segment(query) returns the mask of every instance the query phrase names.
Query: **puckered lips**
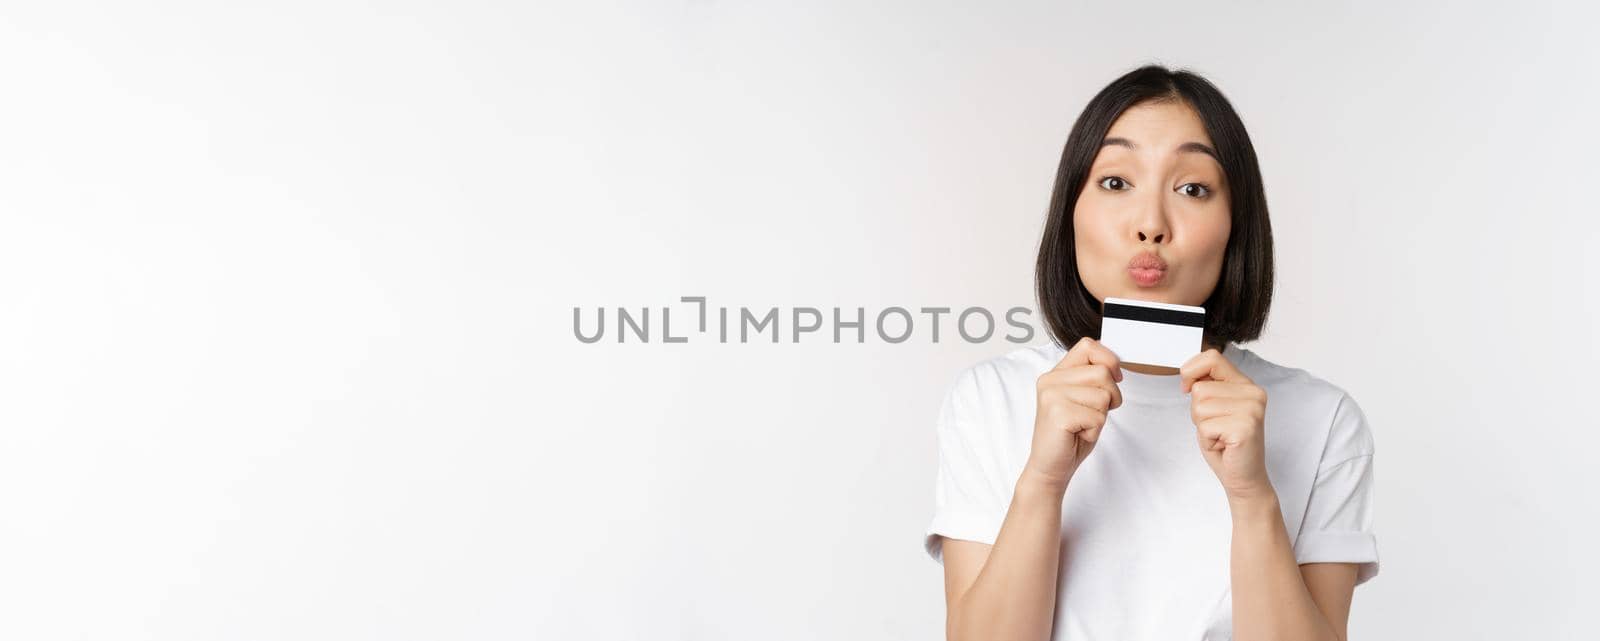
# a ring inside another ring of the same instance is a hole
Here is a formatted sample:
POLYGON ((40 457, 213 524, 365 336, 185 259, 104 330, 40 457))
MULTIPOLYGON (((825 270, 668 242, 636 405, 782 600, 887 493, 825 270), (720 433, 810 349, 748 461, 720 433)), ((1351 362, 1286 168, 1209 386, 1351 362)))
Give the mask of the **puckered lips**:
POLYGON ((1127 269, 1130 276, 1135 283, 1141 287, 1154 287, 1160 284, 1167 272, 1168 265, 1159 255, 1150 251, 1145 251, 1136 255, 1129 261, 1127 269))

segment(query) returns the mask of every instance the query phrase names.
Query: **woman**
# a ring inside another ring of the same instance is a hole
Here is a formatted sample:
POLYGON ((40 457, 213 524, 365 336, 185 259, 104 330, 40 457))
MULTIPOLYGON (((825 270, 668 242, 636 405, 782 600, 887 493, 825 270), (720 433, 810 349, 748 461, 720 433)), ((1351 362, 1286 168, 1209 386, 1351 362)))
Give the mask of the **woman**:
POLYGON ((1259 337, 1272 296, 1272 241, 1266 201, 1255 152, 1239 117, 1217 88, 1193 73, 1148 65, 1120 77, 1093 98, 1068 134, 1037 259, 1036 292, 1053 341, 970 366, 954 380, 939 416, 939 462, 935 513, 924 546, 944 566, 949 639, 1168 640, 1344 639, 1353 588, 1376 574, 1379 566, 1372 526, 1373 439, 1362 411, 1342 389, 1300 370, 1279 366, 1236 344, 1259 337), (1204 349, 1177 370, 1124 364, 1098 341, 1100 303, 1109 296, 1205 307, 1204 349))

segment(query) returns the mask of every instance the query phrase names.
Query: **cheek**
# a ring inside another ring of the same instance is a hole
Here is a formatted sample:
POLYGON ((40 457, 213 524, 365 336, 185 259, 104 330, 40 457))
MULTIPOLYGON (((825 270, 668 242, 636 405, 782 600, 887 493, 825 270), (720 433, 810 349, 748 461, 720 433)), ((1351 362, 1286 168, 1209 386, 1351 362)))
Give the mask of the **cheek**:
POLYGON ((1204 263, 1213 264, 1219 267, 1225 254, 1226 247, 1231 231, 1231 223, 1228 215, 1223 215, 1218 222, 1198 232, 1195 238, 1199 241, 1197 249, 1200 255, 1204 257, 1204 263))
POLYGON ((1220 267, 1231 231, 1231 210, 1228 198, 1222 197, 1201 205, 1178 206, 1171 222, 1178 247, 1173 248, 1182 254, 1188 264, 1195 266, 1211 266, 1220 267))
POLYGON ((1098 299, 1102 299, 1113 285, 1117 276, 1113 254, 1117 246, 1117 228, 1113 217, 1091 198, 1079 200, 1073 215, 1074 249, 1079 277, 1086 289, 1098 299))
MULTIPOLYGON (((1081 197, 1074 211, 1073 220, 1076 253, 1081 257, 1086 254, 1098 256, 1104 254, 1112 247, 1117 235, 1116 223, 1112 215, 1092 197, 1081 197)), ((1080 261, 1080 269, 1084 266, 1080 261)))
MULTIPOLYGON (((1231 230, 1231 222, 1228 212, 1223 212, 1202 224, 1191 226, 1182 236, 1194 241, 1187 249, 1187 262, 1193 267, 1192 278, 1185 289, 1193 290, 1187 298, 1197 301, 1202 301, 1207 298, 1215 287, 1220 274, 1231 230)), ((1202 303, 1190 302, 1197 305, 1202 303)))

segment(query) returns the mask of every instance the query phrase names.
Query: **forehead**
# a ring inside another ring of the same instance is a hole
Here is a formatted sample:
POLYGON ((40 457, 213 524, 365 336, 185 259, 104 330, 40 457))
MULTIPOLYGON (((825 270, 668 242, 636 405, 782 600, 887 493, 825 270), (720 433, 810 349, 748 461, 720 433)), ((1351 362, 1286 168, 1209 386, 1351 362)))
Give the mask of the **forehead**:
POLYGON ((1198 114, 1182 101, 1171 100, 1158 102, 1147 102, 1128 108, 1113 123, 1105 136, 1123 138, 1133 142, 1145 151, 1163 154, 1175 152, 1178 145, 1187 142, 1201 142, 1208 146, 1214 146, 1198 114))

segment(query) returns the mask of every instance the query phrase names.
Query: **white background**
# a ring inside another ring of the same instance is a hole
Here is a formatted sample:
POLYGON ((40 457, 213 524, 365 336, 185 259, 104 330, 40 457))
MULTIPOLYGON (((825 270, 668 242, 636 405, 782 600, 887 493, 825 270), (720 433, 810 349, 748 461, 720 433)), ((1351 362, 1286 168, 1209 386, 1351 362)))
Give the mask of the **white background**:
POLYGON ((1592 633, 1595 569, 1598 326, 1596 58, 1593 11, 1532 1, 1479 6, 1073 3, 658 3, 634 6, 317 2, 285 3, 7 3, 0 11, 0 638, 19 639, 936 639, 942 634, 941 570, 920 548, 932 505, 937 401, 958 369, 1016 346, 955 341, 857 344, 580 343, 572 336, 572 307, 659 307, 696 294, 730 307, 1032 306, 1031 264, 1062 142, 1082 106, 1103 84, 1144 61, 1193 68, 1216 82, 1240 110, 1262 159, 1282 275, 1267 336, 1251 348, 1351 390, 1375 425, 1382 574, 1355 594, 1351 639, 1576 639, 1592 633))

